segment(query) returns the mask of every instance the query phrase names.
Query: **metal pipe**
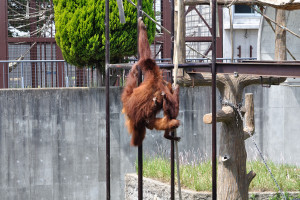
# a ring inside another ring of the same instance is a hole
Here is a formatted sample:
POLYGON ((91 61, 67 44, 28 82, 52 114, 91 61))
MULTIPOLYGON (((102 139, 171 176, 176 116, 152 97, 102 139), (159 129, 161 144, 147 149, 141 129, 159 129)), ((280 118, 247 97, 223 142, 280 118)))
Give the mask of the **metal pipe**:
MULTIPOLYGON (((187 63, 183 64, 179 64, 178 67, 181 68, 188 69, 199 68, 203 68, 201 69, 202 71, 200 72, 211 72, 211 63, 187 63)), ((131 69, 131 67, 135 64, 109 64, 109 68, 112 69, 131 69)), ((156 64, 162 69, 172 69, 174 68, 174 64, 172 64, 166 63, 168 64, 162 63, 164 64, 160 63, 162 64, 156 64)))
POLYGON ((212 199, 215 200, 217 199, 217 183, 216 154, 217 145, 216 142, 216 9, 217 3, 216 5, 216 0, 212 0, 212 51, 212 100, 212 199))
MULTIPOLYGON (((143 199, 143 148, 142 143, 139 147, 138 145, 138 199, 141 200, 143 199)), ((142 15, 142 0, 138 0, 137 3, 137 21, 142 15)), ((138 86, 142 81, 142 73, 139 67, 138 71, 139 75, 138 76, 138 86)), ((139 30, 137 26, 137 45, 139 48, 139 43, 138 45, 139 39, 138 41, 139 35, 139 30)), ((137 23, 138 25, 138 22, 137 23)), ((139 55, 138 56, 139 58, 139 55)))
POLYGON ((24 71, 23 67, 23 63, 21 63, 21 86, 23 89, 25 84, 24 83, 24 75, 23 72, 24 74, 23 69, 24 71))
POLYGON ((5 88, 5 65, 3 63, 2 67, 3 71, 3 88, 5 88))
POLYGON ((106 72, 106 199, 109 200, 111 196, 110 191, 110 110, 109 91, 110 87, 109 86, 109 73, 110 71, 108 66, 110 62, 110 44, 109 31, 110 33, 109 26, 109 0, 105 0, 105 36, 106 40, 105 44, 106 56, 105 54, 106 72))
MULTIPOLYGON (((171 200, 174 200, 175 198, 175 164, 174 147, 174 140, 170 140, 171 144, 170 152, 171 162, 170 166, 171 168, 171 200)), ((171 61, 173 65, 174 59, 173 61, 174 57, 174 0, 171 0, 171 43, 172 41, 171 50, 171 61)), ((175 136, 174 131, 171 132, 171 133, 172 138, 173 137, 175 136)))

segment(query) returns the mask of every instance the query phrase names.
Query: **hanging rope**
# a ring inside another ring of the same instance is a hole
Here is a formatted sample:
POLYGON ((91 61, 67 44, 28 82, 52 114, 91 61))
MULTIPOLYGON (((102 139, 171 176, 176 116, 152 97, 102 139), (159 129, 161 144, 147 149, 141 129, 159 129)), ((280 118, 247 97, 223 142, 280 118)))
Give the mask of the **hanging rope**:
MULTIPOLYGON (((141 11, 143 15, 144 15, 150 20, 165 31, 167 33, 171 35, 171 32, 166 28, 160 24, 156 21, 150 16, 145 12, 142 9, 141 11)), ((195 52, 200 55, 210 60, 212 59, 203 54, 198 51, 192 47, 187 44, 185 45, 195 52)), ((136 4, 134 4, 131 0, 127 0, 128 2, 137 8, 136 4)))
MULTIPOLYGON (((145 12, 142 10, 141 11, 143 15, 144 15, 158 26, 160 27, 165 31, 170 34, 172 33, 167 29, 154 20, 154 19, 145 12)), ((132 2, 131 0, 127 0, 128 2, 137 8, 137 5, 132 2)))
MULTIPOLYGON (((27 49, 27 51, 17 59, 16 60, 16 61, 20 61, 24 59, 24 58, 29 52, 33 47, 35 45, 36 45, 37 42, 35 42, 29 47, 31 48, 27 49)), ((10 62, 9 65, 9 72, 13 72, 11 71, 16 68, 18 63, 16 62, 10 62)))

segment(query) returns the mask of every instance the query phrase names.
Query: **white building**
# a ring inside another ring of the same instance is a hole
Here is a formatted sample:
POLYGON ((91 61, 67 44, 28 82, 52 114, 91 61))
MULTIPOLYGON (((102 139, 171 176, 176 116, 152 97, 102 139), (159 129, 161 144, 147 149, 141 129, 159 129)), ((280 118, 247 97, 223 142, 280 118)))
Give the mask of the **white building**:
POLYGON ((232 13, 231 17, 233 26, 233 41, 231 43, 230 19, 229 8, 225 7, 223 9, 223 58, 231 58, 231 47, 233 42, 233 58, 238 58, 236 57, 244 58, 257 57, 257 43, 259 27, 261 18, 259 14, 254 11, 251 7, 244 5, 233 5, 231 7, 232 13))

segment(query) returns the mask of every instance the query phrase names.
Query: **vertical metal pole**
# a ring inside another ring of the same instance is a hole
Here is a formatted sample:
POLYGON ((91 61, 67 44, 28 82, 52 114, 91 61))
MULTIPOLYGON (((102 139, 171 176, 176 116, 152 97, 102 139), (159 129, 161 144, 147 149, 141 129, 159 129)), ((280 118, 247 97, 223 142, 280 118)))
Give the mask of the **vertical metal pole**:
MULTIPOLYGON (((171 200, 174 200, 175 198, 175 173, 174 175, 175 169, 175 164, 174 147, 174 140, 171 140, 170 156, 171 158, 171 193, 171 200)), ((171 0, 171 43, 172 41, 171 50, 171 61, 173 64, 174 50, 174 0, 171 0)), ((172 138, 173 137, 175 136, 174 131, 171 132, 171 133, 172 138)), ((172 77, 173 77, 172 73, 171 76, 172 77)))
POLYGON ((109 83, 109 68, 108 66, 110 62, 110 41, 109 32, 110 34, 109 25, 109 0, 105 0, 106 5, 105 6, 105 23, 106 27, 105 32, 106 41, 105 45, 106 51, 105 59, 106 67, 106 200, 110 200, 110 151, 110 111, 109 92, 109 88, 110 90, 109 83))
POLYGON ((7 87, 8 89, 10 84, 8 83, 10 83, 9 74, 9 65, 5 65, 7 66, 7 87))
MULTIPOLYGON (((35 77, 34 82, 35 83, 34 88, 37 88, 38 77, 37 76, 37 63, 34 63, 35 75, 34 79, 35 77)), ((32 87, 33 89, 33 86, 32 87)))
POLYGON ((216 154, 216 104, 216 0, 212 0, 212 196, 213 200, 217 200, 217 183, 216 154))
MULTIPOLYGON (((138 145, 138 200, 142 200, 143 198, 143 148, 142 143, 139 147, 138 145)), ((137 19, 142 16, 141 9, 142 11, 142 0, 138 0, 137 3, 137 19)), ((142 81, 142 74, 140 68, 139 69, 138 83, 139 85, 142 81)), ((137 28, 137 35, 139 39, 139 31, 137 28)), ((139 46, 138 44, 138 38, 137 40, 137 46, 139 46)))
POLYGON ((24 71, 23 66, 23 62, 21 62, 21 87, 24 88, 24 73, 23 75, 24 71))
MULTIPOLYGON (((7 23, 7 1, 0 1, 0 39, 1 37, 0 44, 0 60, 8 60, 9 56, 8 49, 8 37, 7 32, 8 34, 7 27, 8 27, 7 23)), ((0 70, 0 88, 6 88, 8 83, 8 79, 6 82, 5 74, 9 72, 8 68, 4 66, 9 66, 8 63, 3 63, 2 65, 2 69, 4 70, 0 70)))
POLYGON ((5 64, 4 62, 2 66, 3 72, 3 77, 2 75, 3 79, 3 88, 5 88, 5 64))

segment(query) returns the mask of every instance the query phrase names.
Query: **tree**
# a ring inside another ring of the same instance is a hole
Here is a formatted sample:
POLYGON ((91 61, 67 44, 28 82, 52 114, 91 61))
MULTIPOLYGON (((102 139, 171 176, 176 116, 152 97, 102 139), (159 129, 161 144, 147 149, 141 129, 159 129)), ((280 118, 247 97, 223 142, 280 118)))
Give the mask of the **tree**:
MULTIPOLYGON (((221 130, 219 134, 219 148, 217 185, 218 199, 223 200, 231 199, 246 200, 248 199, 248 192, 250 183, 256 175, 254 171, 246 172, 246 164, 247 154, 244 141, 250 137, 249 133, 254 135, 254 108, 252 95, 247 94, 245 98, 245 107, 240 109, 242 115, 245 114, 245 128, 237 109, 242 101, 243 97, 242 97, 245 87, 257 84, 269 84, 274 85, 285 81, 287 78, 280 78, 277 80, 271 79, 270 81, 269 77, 262 77, 250 75, 228 75, 217 74, 217 88, 218 88, 222 98, 222 102, 228 102, 222 105, 222 109, 217 112, 217 122, 221 122, 221 130)), ((286 60, 286 31, 281 28, 277 28, 275 34, 275 60, 286 60)), ((191 81, 193 85, 210 86, 212 83, 211 74, 199 73, 194 73, 188 74, 192 77, 193 81, 187 80, 180 80, 180 84, 190 85, 191 81)), ((276 22, 281 25, 285 26, 285 11, 281 10, 277 10, 276 15, 276 22)), ((212 123, 212 114, 210 113, 204 116, 203 121, 208 124, 212 123)))
MULTIPOLYGON (((55 37, 58 44, 62 51, 64 59, 68 62, 77 66, 90 66, 95 65, 103 69, 103 65, 105 58, 105 0, 83 0, 79 1, 71 0, 54 0, 55 20, 56 33, 55 37)), ((126 56, 131 56, 136 54, 137 50, 137 15, 136 8, 124 0, 124 9, 126 20, 126 24, 121 24, 119 20, 119 12, 116 0, 110 1, 110 45, 111 49, 110 54, 112 63, 118 62, 126 56)), ((144 21, 147 26, 149 41, 150 43, 154 40, 155 24, 145 17, 144 21)), ((143 0, 143 10, 153 17, 154 16, 153 5, 153 0, 143 0)))

